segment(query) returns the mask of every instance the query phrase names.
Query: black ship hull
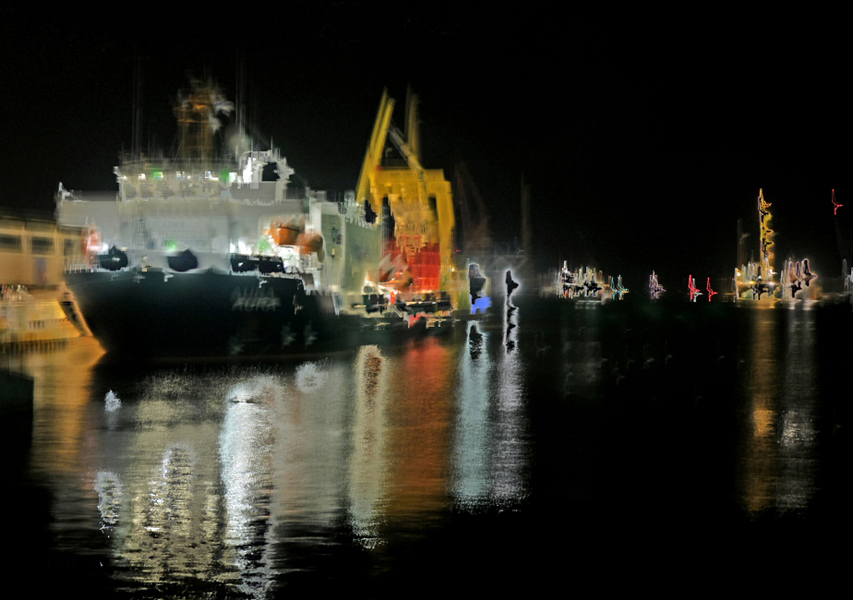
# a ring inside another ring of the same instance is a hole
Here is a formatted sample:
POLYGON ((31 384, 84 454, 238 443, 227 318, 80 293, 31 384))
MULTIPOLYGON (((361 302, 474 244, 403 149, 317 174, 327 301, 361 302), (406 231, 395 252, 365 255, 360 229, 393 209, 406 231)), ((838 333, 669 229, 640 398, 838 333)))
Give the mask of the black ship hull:
POLYGON ((336 316, 332 296, 306 292, 300 278, 229 274, 210 271, 180 274, 154 270, 144 271, 125 270, 117 272, 94 271, 66 274, 66 283, 72 292, 91 332, 109 353, 157 358, 184 357, 211 358, 269 357, 314 354, 350 348, 363 344, 390 342, 425 329, 424 324, 410 328, 403 319, 371 319, 354 316, 336 316))

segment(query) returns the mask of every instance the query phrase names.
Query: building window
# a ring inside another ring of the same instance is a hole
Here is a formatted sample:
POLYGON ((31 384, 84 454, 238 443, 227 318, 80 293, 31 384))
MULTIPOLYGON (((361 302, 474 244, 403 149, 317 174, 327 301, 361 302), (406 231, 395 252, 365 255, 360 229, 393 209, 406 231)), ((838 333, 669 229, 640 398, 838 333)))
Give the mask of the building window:
POLYGON ((53 254, 54 246, 53 238, 35 237, 31 237, 31 252, 35 255, 48 255, 53 254))
POLYGON ((78 250, 80 248, 81 244, 80 240, 66 238, 64 241, 64 247, 63 251, 65 256, 71 256, 79 253, 78 250))
POLYGON ((0 252, 21 252, 22 248, 22 240, 21 236, 17 236, 5 234, 0 234, 0 252))

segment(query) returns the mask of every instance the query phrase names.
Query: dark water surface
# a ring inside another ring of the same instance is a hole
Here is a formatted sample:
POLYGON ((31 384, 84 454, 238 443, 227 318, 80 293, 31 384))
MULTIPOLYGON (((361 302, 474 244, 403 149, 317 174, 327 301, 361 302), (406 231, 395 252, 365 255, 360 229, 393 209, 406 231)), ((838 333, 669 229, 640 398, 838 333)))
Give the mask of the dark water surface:
POLYGON ((36 377, 33 439, 6 450, 11 467, 4 490, 3 517, 9 523, 4 570, 34 594, 84 591, 88 597, 179 598, 308 597, 332 591, 355 597, 536 597, 592 589, 602 593, 633 589, 693 597, 698 590, 803 585, 819 591, 840 574, 835 563, 849 543, 848 535, 850 310, 803 304, 735 305, 625 303, 603 307, 523 301, 493 323, 461 324, 449 336, 421 339, 400 347, 362 350, 312 360, 259 365, 127 364, 104 357, 93 340, 79 340, 60 350, 2 357, 8 365, 36 377))

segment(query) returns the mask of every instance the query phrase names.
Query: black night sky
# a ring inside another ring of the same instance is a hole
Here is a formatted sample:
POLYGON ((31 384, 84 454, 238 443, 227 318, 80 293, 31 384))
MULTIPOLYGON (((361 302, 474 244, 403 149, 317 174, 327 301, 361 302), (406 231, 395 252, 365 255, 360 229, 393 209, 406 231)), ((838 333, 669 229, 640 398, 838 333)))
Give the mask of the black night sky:
POLYGON ((3 10, 2 104, 4 117, 1 207, 51 211, 57 183, 76 190, 113 190, 118 153, 131 147, 134 64, 142 58, 144 141, 169 150, 175 134, 170 102, 191 74, 213 76, 233 99, 238 62, 244 65, 247 109, 260 134, 273 140, 302 178, 315 189, 354 189, 383 86, 399 101, 395 121, 401 125, 407 83, 420 96, 423 165, 442 169, 451 180, 458 160, 465 162, 488 207, 495 238, 507 244, 520 234, 521 177, 531 186, 536 261, 541 270, 568 258, 571 265, 592 264, 612 275, 622 273, 629 288, 643 289, 653 268, 669 290, 685 288, 688 273, 699 279, 729 277, 735 264, 737 218, 743 218, 757 252, 756 198, 760 187, 773 208, 778 267, 784 257, 811 258, 813 270, 832 277, 841 273, 841 257, 834 218, 844 234, 853 216, 853 203, 842 175, 850 124, 843 82, 848 70, 838 19, 797 14, 759 15, 637 11, 630 15, 615 7, 597 16, 570 7, 536 8, 536 4, 462 12, 451 3, 329 2, 270 3, 226 14, 200 10, 182 19, 161 9, 121 20, 43 17, 14 9, 3 10), (833 187, 843 207, 835 218, 830 200, 833 187))

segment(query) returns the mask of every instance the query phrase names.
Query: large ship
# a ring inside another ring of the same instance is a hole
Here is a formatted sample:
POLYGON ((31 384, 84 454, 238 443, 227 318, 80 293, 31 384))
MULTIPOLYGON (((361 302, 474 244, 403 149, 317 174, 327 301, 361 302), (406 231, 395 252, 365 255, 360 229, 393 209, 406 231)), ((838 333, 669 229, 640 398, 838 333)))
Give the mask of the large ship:
MULTIPOLYGON (((175 107, 181 142, 178 157, 128 155, 114 169, 119 191, 106 199, 69 191, 60 184, 57 196, 57 222, 86 229, 79 255, 71 263, 64 278, 92 332, 109 352, 157 357, 182 356, 260 356, 324 351, 446 325, 450 320, 455 296, 452 257, 453 208, 450 187, 440 170, 424 170, 419 163, 416 131, 401 132, 390 122, 394 103, 384 91, 356 192, 338 198, 290 183, 294 171, 276 149, 260 150, 237 145, 218 151, 216 141, 233 107, 212 82, 195 81, 175 107), (387 164, 388 144, 396 148, 399 164, 387 164)), ((412 96, 408 122, 416 123, 412 96)))

